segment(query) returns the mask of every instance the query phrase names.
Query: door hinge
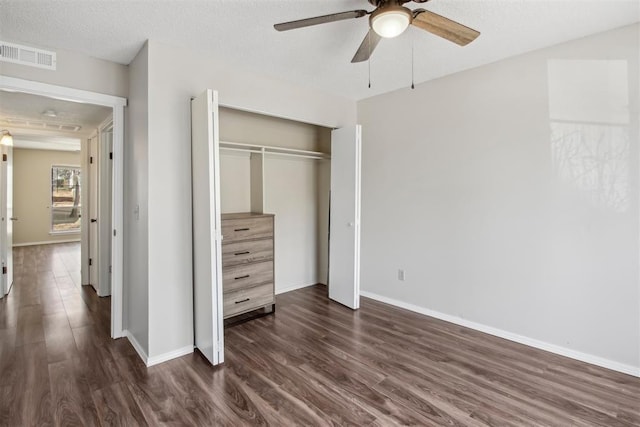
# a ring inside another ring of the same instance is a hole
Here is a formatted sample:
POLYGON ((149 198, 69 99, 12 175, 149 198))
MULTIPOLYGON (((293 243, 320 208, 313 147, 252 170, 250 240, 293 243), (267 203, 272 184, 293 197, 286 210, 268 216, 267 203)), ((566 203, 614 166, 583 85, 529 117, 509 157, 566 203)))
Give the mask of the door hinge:
POLYGON ((7 161, 8 159, 7 154, 3 154, 2 157, 2 161, 7 161))
POLYGON ((110 264, 109 268, 109 272, 111 275, 112 271, 112 267, 110 264))
POLYGON ((116 231, 114 228, 113 233, 114 238, 116 235, 116 231))
POLYGON ((92 258, 89 258, 89 266, 92 266, 92 258))
POLYGON ((90 164, 93 164, 93 158, 94 157, 90 156, 90 164))
POLYGON ((110 152, 109 155, 110 160, 114 159, 113 158, 113 154, 114 153, 110 152))
POLYGON ((2 269, 2 274, 5 275, 7 274, 8 270, 7 271, 7 266, 3 266, 2 269))

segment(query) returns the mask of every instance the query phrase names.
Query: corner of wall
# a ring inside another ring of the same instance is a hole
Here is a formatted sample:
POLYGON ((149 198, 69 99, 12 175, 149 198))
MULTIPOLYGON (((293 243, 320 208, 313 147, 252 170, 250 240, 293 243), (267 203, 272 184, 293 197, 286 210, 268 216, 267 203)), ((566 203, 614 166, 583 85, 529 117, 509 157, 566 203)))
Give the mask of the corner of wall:
POLYGON ((124 282, 125 286, 124 327, 141 357, 147 362, 149 350, 149 342, 148 235, 147 203, 148 197, 148 157, 149 131, 148 106, 149 102, 148 91, 148 50, 146 42, 128 67, 130 91, 126 113, 126 140, 124 146, 125 155, 124 180, 126 184, 124 194, 124 282))

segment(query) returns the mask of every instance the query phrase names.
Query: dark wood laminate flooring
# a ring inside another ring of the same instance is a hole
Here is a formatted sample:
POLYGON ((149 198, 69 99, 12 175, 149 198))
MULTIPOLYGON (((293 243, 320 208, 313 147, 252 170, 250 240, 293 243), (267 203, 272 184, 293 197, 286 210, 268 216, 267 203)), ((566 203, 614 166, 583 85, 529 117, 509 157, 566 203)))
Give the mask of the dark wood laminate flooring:
POLYGON ((233 326, 226 330, 226 364, 213 369, 197 352, 147 369, 126 339, 109 339, 109 298, 98 298, 93 290, 79 285, 79 244, 62 244, 15 249, 15 282, 11 294, 0 302, 0 425, 18 426, 27 425, 338 425, 505 426, 640 426, 640 379, 557 356, 363 298, 361 310, 354 312, 327 300, 322 285, 277 296, 277 313, 233 326))

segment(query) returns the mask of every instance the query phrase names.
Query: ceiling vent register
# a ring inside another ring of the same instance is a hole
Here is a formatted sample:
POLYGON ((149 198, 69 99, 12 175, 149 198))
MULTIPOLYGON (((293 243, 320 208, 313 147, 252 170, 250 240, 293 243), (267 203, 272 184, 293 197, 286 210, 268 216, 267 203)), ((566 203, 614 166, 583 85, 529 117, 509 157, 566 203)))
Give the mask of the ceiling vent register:
POLYGON ((82 126, 77 124, 59 123, 25 119, 17 118, 7 118, 0 122, 10 126, 15 126, 31 128, 37 129, 54 130, 70 132, 79 132, 82 128, 82 126))
POLYGON ((0 41, 0 61, 15 63, 23 65, 52 70, 56 70, 56 53, 54 52, 22 45, 0 41))

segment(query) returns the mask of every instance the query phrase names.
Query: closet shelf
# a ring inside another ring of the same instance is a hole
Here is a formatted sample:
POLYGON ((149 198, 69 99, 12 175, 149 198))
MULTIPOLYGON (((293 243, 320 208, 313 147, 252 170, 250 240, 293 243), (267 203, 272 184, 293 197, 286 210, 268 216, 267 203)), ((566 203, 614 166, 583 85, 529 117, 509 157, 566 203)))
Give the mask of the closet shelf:
POLYGON ((292 148, 268 146, 257 144, 242 143, 226 141, 219 141, 220 149, 224 149, 234 151, 240 151, 265 154, 278 155, 316 159, 331 159, 330 155, 326 153, 315 151, 294 149, 292 148))

